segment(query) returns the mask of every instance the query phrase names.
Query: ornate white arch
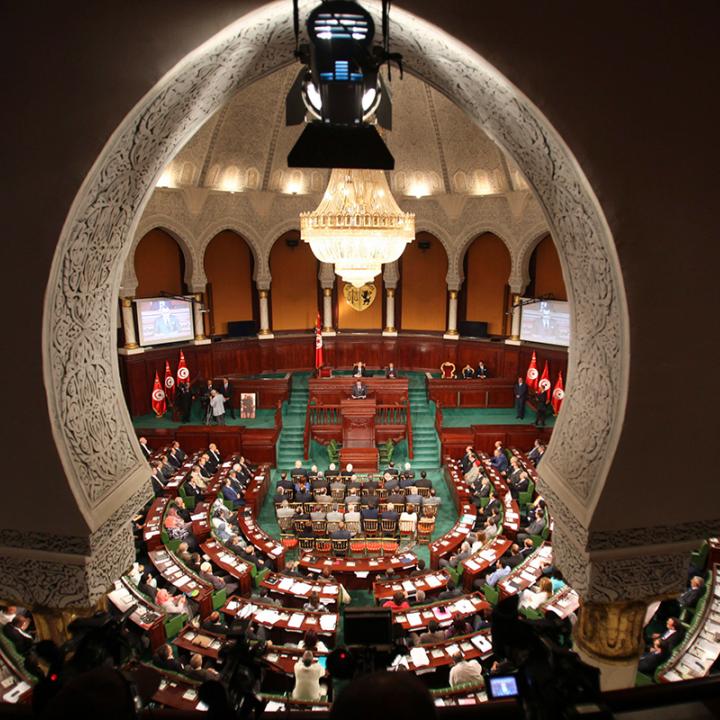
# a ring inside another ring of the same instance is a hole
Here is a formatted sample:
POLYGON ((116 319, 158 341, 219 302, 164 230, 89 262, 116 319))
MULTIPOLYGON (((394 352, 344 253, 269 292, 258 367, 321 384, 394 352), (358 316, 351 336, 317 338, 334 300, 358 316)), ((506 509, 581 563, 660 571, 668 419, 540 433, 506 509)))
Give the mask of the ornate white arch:
MULTIPOLYGON (((107 143, 75 199, 58 242, 47 288, 43 328, 44 376, 53 433, 69 483, 90 526, 97 529, 121 503, 140 487, 143 462, 121 394, 115 343, 116 301, 124 262, 144 206, 164 167, 207 118, 227 101, 236 89, 292 62, 294 44, 291 15, 285 2, 276 2, 243 17, 181 61, 133 109, 107 143)), ((611 234, 590 186, 570 152, 544 116, 526 97, 472 50, 406 11, 394 8, 392 26, 393 49, 403 53, 407 67, 458 105, 513 157, 532 186, 547 218, 563 264, 573 315, 567 396, 542 467, 545 484, 577 547, 584 550, 588 525, 615 453, 625 410, 629 363, 628 313, 621 273, 611 234)), ((587 587, 582 568, 566 553, 559 559, 581 591, 587 587)), ((379 3, 367 3, 379 24, 379 3)), ((302 2, 304 14, 314 3, 302 2)), ((115 522, 127 520, 114 514, 115 522)))
POLYGON ((163 230, 175 239, 183 254, 185 263, 184 282, 192 291, 203 290, 207 282, 205 276, 204 269, 195 252, 194 234, 191 229, 174 218, 164 214, 153 214, 142 218, 141 222, 134 234, 132 243, 125 263, 121 284, 124 295, 133 295, 137 287, 138 283, 134 265, 134 255, 140 241, 149 232, 155 229, 163 230))
POLYGON ((500 239, 506 248, 512 261, 512 245, 508 242, 509 228, 493 221, 483 219, 464 231, 459 242, 455 245, 455 253, 453 259, 456 273, 460 280, 460 283, 464 282, 463 265, 464 258, 467 251, 474 240, 479 236, 485 233, 491 233, 500 239))
POLYGON ((197 252, 204 269, 204 256, 210 242, 221 232, 228 230, 233 231, 244 239, 251 251, 254 261, 253 281, 262 276, 267 267, 266 259, 262 251, 259 237, 255 229, 237 218, 228 216, 214 221, 201 229, 198 234, 197 252))

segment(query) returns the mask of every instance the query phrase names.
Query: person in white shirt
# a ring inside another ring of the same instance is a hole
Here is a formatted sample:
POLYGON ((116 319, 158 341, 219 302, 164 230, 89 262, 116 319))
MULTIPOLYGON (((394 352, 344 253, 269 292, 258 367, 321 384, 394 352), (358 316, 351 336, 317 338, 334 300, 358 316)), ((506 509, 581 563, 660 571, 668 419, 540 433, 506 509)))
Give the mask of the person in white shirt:
POLYGON ((482 667, 477 660, 464 660, 461 653, 455 653, 453 656, 454 664, 449 675, 449 683, 452 688, 465 683, 472 683, 484 687, 484 680, 482 667))
POLYGON ((210 405, 212 412, 212 416, 214 423, 221 425, 225 425, 225 405, 224 407, 225 400, 224 396, 213 389, 211 392, 210 405))
POLYGON ((405 523, 412 523, 412 532, 416 532, 417 522, 417 514, 414 510, 414 506, 408 505, 405 511, 400 515, 399 520, 399 524, 401 527, 405 523), (410 509, 413 512, 409 512, 410 509))
POLYGON ((303 655, 294 665, 295 684, 292 694, 292 699, 318 702, 325 693, 325 689, 319 681, 324 677, 325 673, 324 669, 315 661, 311 651, 306 651, 303 655))

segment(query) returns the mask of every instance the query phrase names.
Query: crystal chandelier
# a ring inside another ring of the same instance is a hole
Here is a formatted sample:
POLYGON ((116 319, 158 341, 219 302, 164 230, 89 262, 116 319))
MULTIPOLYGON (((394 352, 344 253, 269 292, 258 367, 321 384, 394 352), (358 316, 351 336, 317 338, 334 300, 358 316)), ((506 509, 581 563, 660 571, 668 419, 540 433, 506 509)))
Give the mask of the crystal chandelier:
POLYGON ((415 215, 401 211, 390 191, 383 171, 360 169, 333 169, 325 194, 316 211, 300 213, 301 239, 310 244, 313 253, 319 261, 334 264, 336 274, 357 288, 371 281, 381 272, 381 265, 396 261, 415 236, 415 215))

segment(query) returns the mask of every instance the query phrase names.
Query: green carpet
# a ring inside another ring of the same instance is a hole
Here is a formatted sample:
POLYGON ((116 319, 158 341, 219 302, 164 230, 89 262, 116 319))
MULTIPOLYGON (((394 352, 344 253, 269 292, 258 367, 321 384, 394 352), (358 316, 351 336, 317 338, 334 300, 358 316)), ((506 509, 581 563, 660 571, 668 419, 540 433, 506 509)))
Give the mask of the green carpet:
MULTIPOLYGON (((536 418, 536 411, 528 406, 526 409, 525 418, 521 420, 516 418, 514 408, 491 408, 487 409, 475 408, 442 408, 443 419, 442 427, 468 427, 472 425, 491 424, 522 425, 532 425, 536 418)), ((556 418, 549 412, 546 417, 546 426, 553 426, 556 418)))

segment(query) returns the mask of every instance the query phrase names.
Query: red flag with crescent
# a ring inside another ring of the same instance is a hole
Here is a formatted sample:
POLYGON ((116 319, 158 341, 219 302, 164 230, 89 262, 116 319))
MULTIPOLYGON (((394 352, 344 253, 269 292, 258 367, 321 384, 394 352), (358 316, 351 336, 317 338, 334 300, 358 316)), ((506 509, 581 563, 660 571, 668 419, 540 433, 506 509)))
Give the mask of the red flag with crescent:
POLYGON ((180 351, 180 356, 177 371, 177 383, 189 383, 190 374, 186 363, 183 351, 180 351))
POLYGON ((317 370, 323 366, 323 343, 321 329, 321 319, 318 311, 315 329, 315 366, 317 370))
POLYGON ((539 373, 538 374, 536 354, 534 350, 532 356, 527 372, 526 377, 526 383, 529 388, 533 390, 537 389, 539 373))
POLYGON ((169 361, 166 360, 164 383, 164 390, 167 401, 171 406, 174 405, 175 389, 175 378, 174 378, 170 368, 169 361))
POLYGON ((553 410, 556 415, 559 413, 564 397, 564 390, 562 374, 560 371, 552 394, 552 404, 553 410))
POLYGON ((544 367, 542 375, 538 383, 538 392, 549 392, 552 386, 551 382, 549 378, 548 365, 546 360, 544 367))
POLYGON ((156 370, 153 389, 151 399, 152 408, 158 418, 165 414, 166 410, 166 402, 165 393, 163 390, 158 373, 156 370))

